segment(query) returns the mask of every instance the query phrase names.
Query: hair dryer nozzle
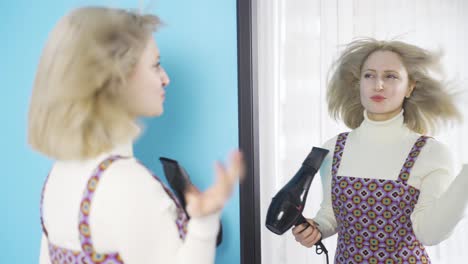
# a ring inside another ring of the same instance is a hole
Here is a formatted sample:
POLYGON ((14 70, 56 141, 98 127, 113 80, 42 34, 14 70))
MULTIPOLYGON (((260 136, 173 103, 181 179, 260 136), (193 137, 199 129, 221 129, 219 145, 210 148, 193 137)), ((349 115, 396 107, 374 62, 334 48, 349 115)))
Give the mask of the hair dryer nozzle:
MULTIPOLYGON (((160 160, 163 166, 164 172, 169 184, 173 190, 176 196, 187 215, 186 206, 185 193, 191 184, 190 178, 188 174, 184 168, 175 160, 164 157, 160 157, 160 160)), ((223 228, 220 220, 220 228, 217 235, 216 245, 218 246, 221 244, 223 237, 223 228)))
POLYGON ((313 147, 311 151, 305 160, 304 159, 303 165, 309 166, 313 168, 317 171, 318 171, 324 159, 328 153, 329 151, 326 149, 315 147, 313 147))
POLYGON ((304 221, 302 214, 304 208, 310 185, 314 177, 325 157, 329 151, 325 149, 314 147, 305 160, 299 171, 294 176, 274 197, 268 209, 266 220, 266 227, 275 234, 281 235, 293 226, 299 224, 304 221))
POLYGON ((185 196, 185 192, 187 189, 189 184, 191 184, 189 177, 185 170, 180 166, 176 160, 171 159, 164 157, 160 157, 160 161, 161 161, 166 178, 169 184, 172 188, 179 201, 185 210, 186 205, 185 196))

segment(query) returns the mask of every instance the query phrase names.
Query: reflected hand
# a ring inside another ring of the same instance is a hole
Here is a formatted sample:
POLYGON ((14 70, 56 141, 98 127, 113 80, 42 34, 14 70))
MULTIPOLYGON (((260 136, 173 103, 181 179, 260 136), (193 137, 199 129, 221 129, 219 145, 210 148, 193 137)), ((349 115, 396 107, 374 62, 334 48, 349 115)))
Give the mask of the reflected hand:
POLYGON ((308 248, 310 248, 316 244, 321 238, 321 234, 317 227, 317 224, 311 219, 306 219, 310 225, 304 224, 306 223, 293 227, 292 232, 296 240, 297 241, 302 245, 308 248))

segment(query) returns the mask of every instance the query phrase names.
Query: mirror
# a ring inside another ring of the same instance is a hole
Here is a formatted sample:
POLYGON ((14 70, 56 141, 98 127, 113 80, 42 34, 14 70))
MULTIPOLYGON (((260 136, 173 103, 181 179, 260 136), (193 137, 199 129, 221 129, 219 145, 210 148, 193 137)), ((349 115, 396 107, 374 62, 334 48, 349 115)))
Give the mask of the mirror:
MULTIPOLYGON (((264 225, 267 208, 273 196, 294 174, 312 146, 320 146, 338 133, 351 130, 340 121, 336 122, 328 115, 326 99, 326 86, 332 62, 337 59, 346 44, 358 37, 370 37, 382 40, 397 39, 432 51, 443 50, 442 62, 448 80, 454 80, 453 84, 462 88, 468 87, 468 74, 466 63, 468 56, 468 37, 465 33, 468 29, 468 3, 462 0, 446 1, 388 1, 354 0, 350 1, 300 0, 291 1, 279 0, 251 0, 250 9, 238 9, 239 17, 251 19, 251 35, 246 32, 242 36, 251 36, 251 54, 242 54, 242 49, 250 51, 249 46, 240 46, 239 60, 250 58, 252 62, 252 94, 243 101, 252 100, 252 126, 251 146, 252 181, 247 189, 255 202, 241 203, 242 210, 249 206, 248 220, 252 239, 249 243, 248 252, 258 255, 253 263, 326 263, 323 255, 317 256, 314 250, 305 248, 296 242, 290 231, 280 237, 268 231, 264 225)), ((467 247, 468 222, 462 220, 449 239, 434 247, 426 247, 433 263, 455 263, 467 257, 468 253, 462 249, 467 247)), ((441 131, 434 136, 449 147, 458 165, 468 162, 467 141, 468 123, 464 122, 441 131)), ((323 197, 320 176, 311 185, 304 215, 313 218, 318 210, 323 197)), ((335 236, 323 240, 330 253, 330 262, 333 262, 337 241, 335 236)), ((468 100, 466 96, 458 98, 463 116, 468 116, 468 109, 465 105, 468 100)))

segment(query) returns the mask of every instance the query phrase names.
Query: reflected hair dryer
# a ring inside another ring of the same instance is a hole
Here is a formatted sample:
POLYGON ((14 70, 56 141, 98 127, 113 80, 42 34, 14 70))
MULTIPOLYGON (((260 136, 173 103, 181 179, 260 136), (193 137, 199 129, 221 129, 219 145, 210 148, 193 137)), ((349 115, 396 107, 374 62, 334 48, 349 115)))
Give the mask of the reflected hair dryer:
MULTIPOLYGON (((319 169, 324 159, 329 151, 321 148, 313 147, 299 170, 294 176, 273 198, 267 212, 266 221, 266 226, 269 230, 278 235, 281 235, 292 227, 305 223, 307 227, 310 226, 302 214, 305 204, 310 186, 316 173, 319 169)), ((328 261, 328 252, 320 240, 316 244, 316 251, 319 255, 324 251, 327 256, 327 263, 328 261)))

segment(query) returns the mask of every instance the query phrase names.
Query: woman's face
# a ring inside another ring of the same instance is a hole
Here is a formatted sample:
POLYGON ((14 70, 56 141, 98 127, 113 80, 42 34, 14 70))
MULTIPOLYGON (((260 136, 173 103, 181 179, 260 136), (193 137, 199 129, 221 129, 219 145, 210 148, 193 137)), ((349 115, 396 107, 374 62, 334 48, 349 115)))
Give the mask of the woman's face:
POLYGON ((165 97, 165 92, 164 88, 168 85, 170 81, 167 74, 160 63, 160 57, 159 50, 153 37, 150 37, 145 48, 142 53, 141 56, 128 80, 128 85, 123 93, 123 97, 128 109, 129 113, 136 118, 141 117, 160 116, 163 112, 163 104, 165 97))
POLYGON ((402 109, 403 101, 405 97, 409 97, 415 86, 409 82, 407 71, 402 62, 398 54, 390 51, 376 51, 369 56, 362 66, 360 80, 360 93, 361 103, 367 111, 368 116, 371 120, 380 121, 387 120, 397 115, 402 109))

